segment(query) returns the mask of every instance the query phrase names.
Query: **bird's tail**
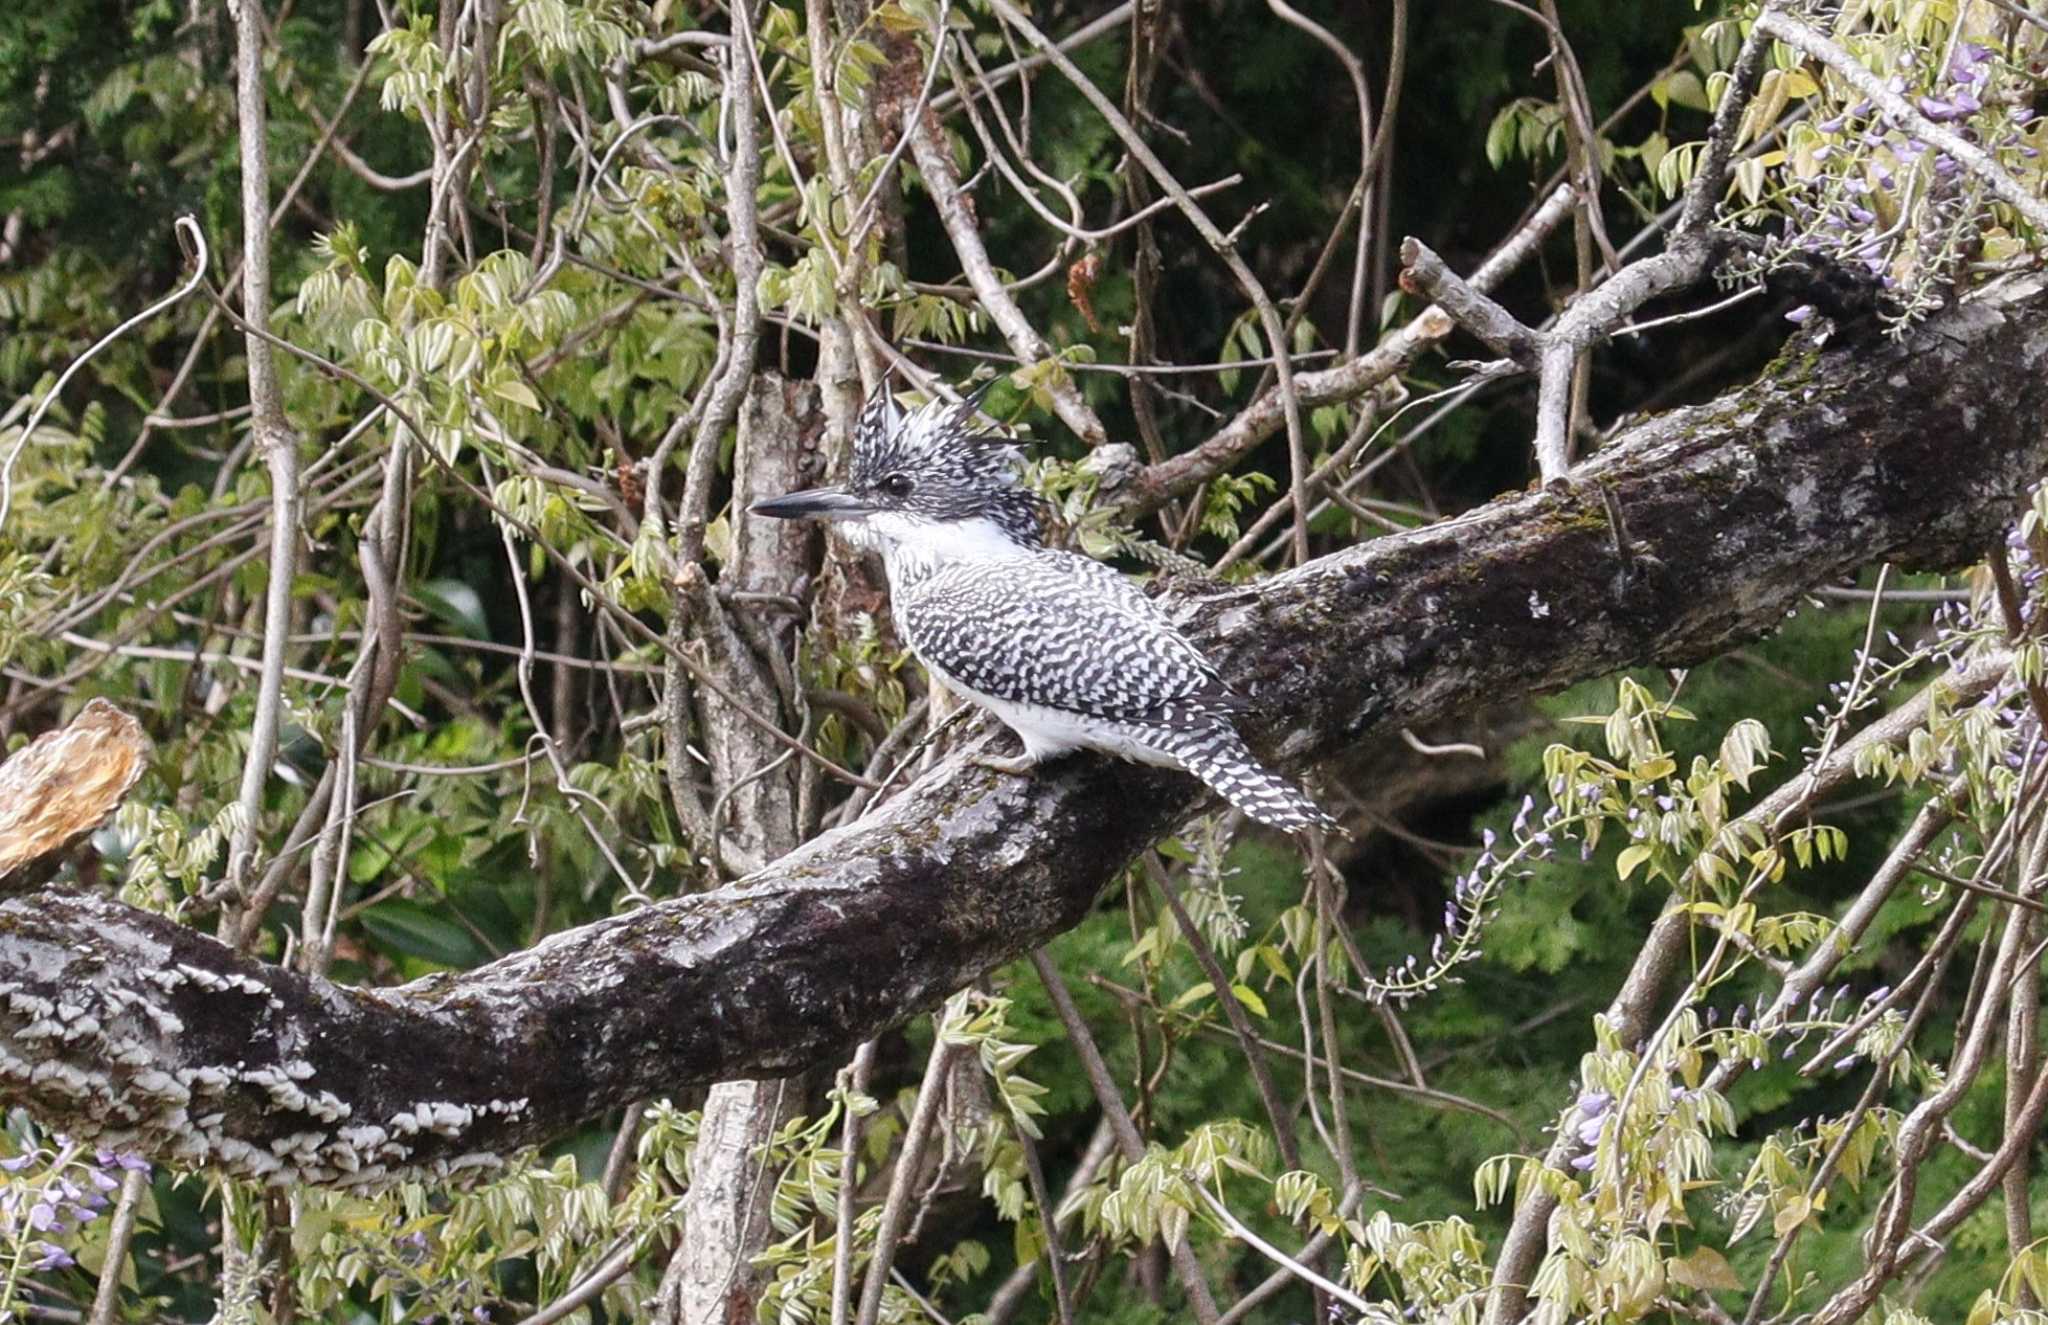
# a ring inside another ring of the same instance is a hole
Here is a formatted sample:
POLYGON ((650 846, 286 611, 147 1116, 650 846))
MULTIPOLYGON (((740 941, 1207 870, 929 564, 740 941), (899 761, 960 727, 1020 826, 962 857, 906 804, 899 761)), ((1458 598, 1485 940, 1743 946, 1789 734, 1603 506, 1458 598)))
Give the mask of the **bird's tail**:
POLYGON ((1161 743, 1167 753, 1247 816, 1269 826, 1293 834, 1316 828, 1341 832, 1338 823, 1300 788, 1262 765, 1231 726, 1220 723, 1208 727, 1174 732, 1170 740, 1161 743))

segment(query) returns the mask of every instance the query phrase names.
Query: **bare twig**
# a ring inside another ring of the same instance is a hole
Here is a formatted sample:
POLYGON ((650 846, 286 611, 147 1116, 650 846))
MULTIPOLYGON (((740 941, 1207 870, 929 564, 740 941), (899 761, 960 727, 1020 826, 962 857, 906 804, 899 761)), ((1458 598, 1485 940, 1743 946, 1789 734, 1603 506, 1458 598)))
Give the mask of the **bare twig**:
POLYGON ((1296 515, 1293 546, 1296 562, 1308 560, 1305 485, 1309 466, 1302 410, 1283 322, 1262 284, 1237 251, 1234 242, 1200 208, 1113 102, 1008 0, 990 0, 996 13, 1044 54, 1098 112, 1130 152, 1227 267, 1256 310, 1278 373, 1278 385, 1289 444, 1290 484, 1296 515))
MULTIPOLYGON (((1332 1064, 1325 1058, 1285 1043, 1262 1037, 1257 1041, 1262 1050, 1300 1061, 1308 1071, 1333 1071, 1351 1083, 1368 1089, 1381 1090, 1437 1109, 1468 1113, 1491 1120, 1514 1138, 1518 1146, 1523 1142, 1523 1133, 1513 1118, 1481 1103, 1434 1087, 1368 1073, 1346 1064, 1332 1064)), ((1187 1011, 1167 1008, 1140 991, 1093 974, 1090 983, 1127 1002, 1137 1003, 1155 1014, 1176 1016, 1198 1031, 1217 1039, 1234 1038, 1234 1033, 1226 1028, 1203 1023, 1187 1011)))
POLYGON ((1147 875, 1172 912, 1183 937, 1211 985, 1215 1001, 1222 1010, 1244 1054, 1274 1134, 1281 1159, 1289 1170, 1302 1169, 1302 1158, 1290 1116, 1279 1095, 1259 1039, 1233 987, 1234 982, 1188 912, 1171 879, 1152 853, 1143 860, 1147 875))
POLYGON ((883 1292, 908 1218, 910 1201, 938 1122, 947 1067, 958 1051, 958 1046, 946 1039, 944 1032, 960 1001, 957 995, 936 1018, 937 1030, 912 1114, 896 1161, 863 1288, 855 1325, 875 1325, 881 1311, 883 1292))
MULTIPOLYGON (((1071 52, 1100 39, 1128 23, 1137 7, 1135 0, 1124 0, 1085 23, 1057 44, 1061 52, 1071 52)), ((991 94, 1006 83, 1046 64, 1049 56, 1037 51, 987 71, 982 80, 985 92, 991 94)), ((939 93, 930 103, 935 112, 943 113, 952 109, 965 95, 962 90, 939 93)))
MULTIPOLYGON (((1294 1270, 1296 1263, 1313 1265, 1336 1240, 1335 1235, 1319 1227, 1297 1254, 1275 1269, 1265 1280, 1248 1292, 1228 1309, 1219 1320, 1218 1325, 1234 1325, 1250 1316, 1252 1312, 1297 1280, 1294 1270)), ((1349 1218, 1362 1198, 1365 1188, 1358 1186, 1344 1193, 1337 1204, 1340 1217, 1349 1218)))
POLYGON ((0 528, 4 528, 11 507, 13 491, 12 478, 16 464, 44 416, 76 372, 102 350, 139 325, 173 306, 191 294, 205 280, 209 258, 205 234, 194 217, 186 215, 176 218, 174 228, 186 256, 189 272, 181 285, 120 324, 97 341, 65 368, 23 425, 20 434, 0 470, 0 528))
MULTIPOLYGON (((1379 134, 1373 132, 1371 103, 1363 62, 1327 29, 1282 0, 1267 0, 1268 8, 1283 21, 1309 34, 1341 63, 1352 85, 1359 120, 1359 179, 1328 242, 1333 245, 1339 240, 1351 211, 1356 211, 1358 230, 1354 253, 1352 291, 1346 319, 1345 356, 1356 356, 1360 340, 1367 267, 1370 258, 1376 172, 1380 157, 1390 140, 1390 128, 1399 96, 1401 60, 1395 56, 1379 134)), ((1394 10, 1395 48, 1398 53, 1405 21, 1405 0, 1397 0, 1394 10)), ((1308 301, 1305 293, 1296 303, 1289 326, 1305 314, 1308 301)))
POLYGON ((710 517, 711 494, 724 431, 732 424, 753 375, 761 320, 758 287, 766 263, 758 226, 758 192, 761 168, 752 65, 755 45, 747 5, 733 7, 734 41, 725 48, 727 62, 724 113, 735 137, 725 181, 735 291, 728 332, 722 327, 723 368, 712 384, 707 402, 695 424, 678 523, 676 555, 681 562, 701 562, 705 529, 710 517))
MULTIPOLYGON (((967 281, 1014 353, 1029 363, 1045 362, 1053 357, 1052 347, 1029 321, 998 275, 981 239, 971 200, 961 183, 935 117, 925 115, 905 124, 905 132, 941 222, 961 263, 967 281)), ((1089 446, 1101 445, 1109 435, 1099 419, 1071 382, 1059 374, 1043 381, 1055 413, 1067 427, 1089 446)))
POLYGON ((1357 1311, 1370 1315, 1375 1312, 1372 1305, 1297 1259, 1289 1256, 1261 1237, 1230 1212, 1227 1206, 1205 1187, 1198 1183, 1190 1183, 1191 1187, 1200 1197, 1211 1213, 1231 1235, 1244 1242, 1280 1268, 1357 1311))
MULTIPOLYGON (((1116 1149, 1114 1133, 1108 1118, 1101 1117, 1069 1175, 1061 1200, 1055 1204, 1055 1220, 1068 1223, 1077 1213, 1075 1197, 1096 1179, 1116 1149)), ((989 1325, 1009 1325, 1026 1303, 1037 1278, 1037 1267, 1029 1262, 1018 1266, 1011 1275, 989 1298, 985 1313, 989 1325)), ((1107 1246, 1096 1240, 1077 1257, 1090 1266, 1106 1254, 1107 1246)), ((1084 1267, 1083 1281, 1076 1289, 1076 1308, 1084 1301, 1090 1275, 1084 1267)))
POLYGON ((630 1271, 639 1258, 642 1250, 638 1239, 628 1237, 560 1297, 520 1321, 517 1325, 555 1325, 593 1302, 613 1283, 630 1271))
MULTIPOLYGON (((1126 1163, 1135 1164, 1145 1156, 1145 1146, 1094 1039, 1050 957, 1042 949, 1032 952, 1031 961, 1078 1056, 1098 1100, 1114 1131, 1118 1148, 1126 1163)), ((1171 1252, 1176 1272, 1188 1297, 1189 1308, 1199 1325, 1217 1325, 1219 1314, 1208 1284, 1185 1238, 1171 1252)))
MULTIPOLYGON (((847 1325, 851 1307, 853 1249, 856 1199, 858 1184, 858 1154, 860 1135, 860 1118, 849 1102, 845 1110, 841 1139, 842 1160, 837 1199, 830 1325, 847 1325)), ((850 1092, 864 1093, 868 1090, 875 1056, 875 1040, 866 1040, 859 1046, 843 1080, 850 1092)))
POLYGON ((1452 272, 1438 255, 1420 240, 1410 237, 1403 241, 1400 252, 1405 274, 1440 307, 1492 349, 1526 367, 1534 367, 1540 337, 1505 308, 1452 272))
MULTIPOLYGON (((268 333, 271 287, 267 112, 264 70, 265 23, 261 0, 239 0, 233 7, 237 33, 237 100, 242 189, 245 350, 252 417, 251 436, 268 469, 271 488, 271 530, 264 616, 263 665, 238 797, 238 813, 230 848, 226 884, 231 898, 244 898, 260 827, 263 795, 276 756, 299 539, 300 478, 296 436, 285 416, 275 357, 268 333)), ((223 910, 224 933, 233 932, 234 903, 223 910)))
POLYGON ((88 1320, 89 1325, 114 1325, 120 1302, 120 1289, 142 1195, 149 1185, 149 1172, 144 1169, 129 1169, 124 1173, 102 1256, 102 1265, 94 1300, 88 1320))
POLYGON ((1044 1253, 1054 1290, 1056 1318, 1061 1325, 1075 1325, 1075 1307, 1060 1239, 1056 1211, 1037 1146, 1031 1137, 1016 1128, 1016 1138, 1021 1150, 1034 1205, 1038 1208, 1044 1243, 1044 1253))
MULTIPOLYGON (((992 98, 989 106, 1012 152, 1064 200, 1071 214, 1063 219, 1050 210, 1004 154, 975 106, 975 98, 966 98, 961 102, 990 162, 1036 215, 1071 241, 1092 245, 1138 226, 1156 214, 1175 206, 1172 198, 1155 199, 1106 226, 1095 229, 1082 225, 1081 205, 1073 190, 1033 166, 1024 155, 1025 147, 992 98)), ((1189 196, 1199 198, 1242 184, 1244 176, 1235 173, 1212 182, 1189 189, 1189 196)), ((1012 282, 1000 285, 1005 296, 1018 287, 1012 282)), ((972 50, 963 52, 963 60, 972 61, 972 50)), ((1018 354, 1019 360, 1029 362, 1025 355, 1018 354)))

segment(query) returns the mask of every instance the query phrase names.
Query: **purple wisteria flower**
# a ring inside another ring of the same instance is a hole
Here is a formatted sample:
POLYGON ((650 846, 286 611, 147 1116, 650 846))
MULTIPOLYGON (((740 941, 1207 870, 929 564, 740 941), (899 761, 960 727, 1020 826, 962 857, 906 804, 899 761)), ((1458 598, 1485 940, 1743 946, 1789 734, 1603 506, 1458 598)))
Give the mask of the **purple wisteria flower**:
POLYGON ((101 1170, 117 1169, 128 1172, 138 1172, 146 1174, 151 1172, 152 1166, 147 1160, 128 1152, 117 1152, 102 1148, 96 1152, 95 1162, 101 1170))
POLYGON ((65 1250, 55 1244, 43 1243, 39 1245, 39 1258, 33 1262, 33 1269, 43 1272, 75 1266, 77 1261, 65 1250))

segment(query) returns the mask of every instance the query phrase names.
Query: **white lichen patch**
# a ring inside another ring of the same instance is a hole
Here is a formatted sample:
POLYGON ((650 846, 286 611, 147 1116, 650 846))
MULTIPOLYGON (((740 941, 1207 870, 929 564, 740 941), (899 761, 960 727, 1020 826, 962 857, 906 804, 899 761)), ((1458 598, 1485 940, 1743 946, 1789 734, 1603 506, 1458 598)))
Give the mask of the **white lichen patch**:
POLYGON ((112 1006, 111 1013, 132 1012, 149 1019, 160 1036, 173 1037, 182 1034, 185 1028, 183 1021, 172 1012, 130 990, 116 987, 106 991, 105 997, 112 1006))
POLYGON ((1818 480, 1810 475, 1802 475, 1786 490, 1785 499, 1789 507, 1801 517, 1802 525, 1809 522, 1820 513, 1816 508, 1816 499, 1819 495, 1820 486, 1818 480))
POLYGON ((192 985, 214 992, 238 992, 261 998, 269 998, 269 987, 254 978, 238 972, 217 972, 181 962, 176 968, 192 985))
POLYGON ((272 1186, 319 1182, 358 1189, 416 1177, 442 1178, 500 1166, 506 1154, 467 1139, 482 1126, 527 1114, 532 1101, 522 1097, 473 1102, 433 1098, 393 1108, 374 1077, 332 1058, 331 1038, 344 1021, 409 1009, 403 998, 367 998, 329 986, 315 988, 315 1010, 301 1014, 246 968, 221 970, 199 959, 178 960, 131 935, 117 934, 84 950, 32 945, 0 985, 0 1098, 23 1101, 95 1145, 136 1150, 180 1168, 216 1167, 272 1186), (208 1044, 230 1044, 237 1055, 209 1061, 208 1044), (360 1120, 364 1110, 389 1118, 360 1120))
POLYGON ((191 1100, 191 1092, 169 1074, 159 1069, 151 1068, 137 1073, 129 1083, 133 1090, 148 1097, 171 1102, 182 1108, 191 1100))
POLYGON ((36 1065, 29 1078, 32 1085, 45 1090, 52 1090, 82 1101, 94 1098, 100 1084, 98 1078, 70 1064, 59 1061, 46 1061, 36 1065))
POLYGON ((19 1017, 38 1020, 52 1017, 56 1009, 56 1002, 27 992, 13 992, 8 995, 8 1010, 19 1017))
POLYGON ((356 1125, 342 1128, 337 1135, 343 1149, 350 1152, 370 1153, 381 1149, 390 1137, 384 1128, 373 1125, 356 1125))
POLYGON ((210 1065, 179 1069, 178 1079, 192 1091, 218 1092, 234 1082, 234 1074, 226 1068, 210 1065))

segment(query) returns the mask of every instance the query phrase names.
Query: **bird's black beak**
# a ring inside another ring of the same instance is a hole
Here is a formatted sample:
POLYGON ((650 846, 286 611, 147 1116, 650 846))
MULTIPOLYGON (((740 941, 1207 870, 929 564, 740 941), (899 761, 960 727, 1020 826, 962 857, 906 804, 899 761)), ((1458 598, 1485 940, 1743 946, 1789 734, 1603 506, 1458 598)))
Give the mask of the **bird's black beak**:
POLYGON ((831 486, 798 491, 754 503, 750 508, 753 514, 786 519, 813 518, 831 520, 854 518, 869 514, 872 508, 846 491, 843 487, 831 486))

